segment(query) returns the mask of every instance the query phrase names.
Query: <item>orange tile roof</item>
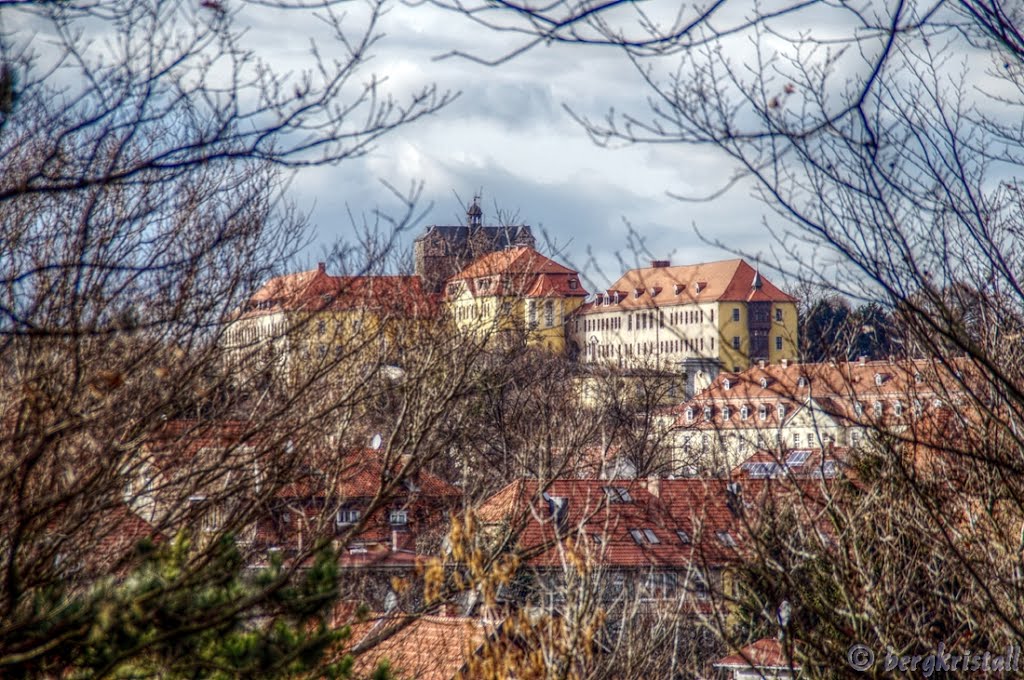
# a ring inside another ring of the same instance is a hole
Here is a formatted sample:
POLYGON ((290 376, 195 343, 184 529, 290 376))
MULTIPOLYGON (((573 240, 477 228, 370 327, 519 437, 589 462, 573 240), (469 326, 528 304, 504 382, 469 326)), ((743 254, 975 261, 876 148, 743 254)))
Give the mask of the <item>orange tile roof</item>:
POLYGON ((790 669, 797 670, 801 668, 800 664, 791 660, 781 642, 774 638, 763 638, 741 649, 735 654, 723 658, 714 663, 714 667, 726 669, 754 669, 773 670, 790 669))
MULTIPOLYGON (((592 543, 591 553, 605 566, 624 568, 655 566, 682 568, 695 562, 712 566, 723 566, 740 558, 746 530, 739 514, 732 509, 726 487, 729 480, 711 479, 642 480, 556 479, 545 489, 548 496, 568 499, 567 519, 563 531, 557 532, 547 503, 541 496, 541 484, 535 480, 520 479, 510 484, 482 504, 477 513, 485 523, 526 523, 518 539, 521 550, 537 554, 528 561, 535 567, 557 566, 562 563, 555 534, 565 538, 572 536, 592 543), (651 531, 658 542, 636 539, 630 530, 651 531), (629 499, 624 503, 615 489, 623 489, 629 499)), ((741 486, 741 502, 757 504, 768 493, 784 489, 777 483, 772 491, 765 482, 750 481, 741 486)), ((814 494, 815 488, 800 491, 814 494)))
POLYGON ((953 361, 951 367, 937 360, 880 360, 802 364, 793 361, 783 364, 756 365, 740 373, 724 372, 719 374, 709 387, 688 402, 667 410, 678 415, 677 424, 697 428, 766 428, 779 426, 774 408, 780 403, 787 404, 786 419, 798 408, 812 400, 821 411, 845 424, 879 425, 896 423, 911 416, 919 400, 922 413, 935 406, 936 399, 944 404, 963 392, 964 375, 969 372, 963 361, 953 361), (762 404, 769 406, 766 421, 760 420, 758 410, 762 404), (703 419, 704 406, 712 406, 712 419, 703 419), (684 419, 687 408, 693 409, 694 421, 689 423, 684 419), (876 400, 882 404, 883 411, 880 415, 873 411, 876 400), (745 422, 740 413, 744 405, 750 410, 745 422), (897 402, 903 410, 902 416, 895 412, 897 402), (729 405, 729 417, 725 419, 723 409, 729 405), (857 412, 857 402, 862 410, 857 412))
POLYGON ((475 296, 512 295, 522 295, 528 297, 558 296, 563 297, 585 297, 588 293, 582 286, 577 272, 556 262, 527 246, 520 246, 486 254, 449 279, 448 285, 462 281, 475 296), (481 285, 479 279, 487 279, 489 284, 481 285))
POLYGON ((282 311, 301 311, 310 312, 361 309, 411 316, 428 316, 437 310, 437 297, 425 289, 419 276, 334 276, 327 274, 324 266, 317 269, 274 277, 254 293, 241 313, 242 317, 255 316, 282 311))
POLYGON ((578 313, 599 313, 624 309, 646 309, 704 302, 753 302, 757 301, 796 302, 795 298, 780 290, 741 258, 722 261, 691 265, 639 268, 628 271, 609 287, 610 294, 618 293, 618 301, 608 305, 589 303, 583 306, 578 313), (755 279, 760 279, 760 287, 754 287, 755 279))
MULTIPOLYGON (((395 677, 404 680, 452 680, 464 669, 468 655, 474 653, 484 642, 486 631, 480 619, 440 616, 422 616, 416 618, 389 637, 378 643, 357 658, 355 668, 359 676, 371 672, 381 660, 387 660, 395 677)), ((359 645, 384 632, 393 625, 402 623, 400 616, 388 616, 377 620, 353 625, 351 642, 359 645)))

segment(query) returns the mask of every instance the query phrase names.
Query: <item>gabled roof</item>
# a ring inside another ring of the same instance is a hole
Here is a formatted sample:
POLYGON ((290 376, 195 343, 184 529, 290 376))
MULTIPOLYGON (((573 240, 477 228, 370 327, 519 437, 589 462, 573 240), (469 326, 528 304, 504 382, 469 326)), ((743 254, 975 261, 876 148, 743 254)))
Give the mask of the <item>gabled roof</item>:
POLYGON ((568 504, 561 529, 557 529, 551 506, 542 496, 542 485, 536 480, 520 479, 510 484, 482 504, 477 513, 482 521, 493 524, 525 522, 518 545, 524 552, 537 552, 529 562, 536 567, 557 566, 562 563, 556 539, 572 537, 590 546, 590 553, 605 566, 619 568, 658 566, 685 570, 689 564, 698 562, 702 565, 722 566, 739 558, 744 538, 744 530, 738 514, 731 509, 726 480, 699 479, 669 480, 641 480, 556 479, 545 490, 547 496, 566 500, 568 504), (657 541, 649 540, 648 530, 657 541))
POLYGON ((246 317, 285 311, 319 312, 326 311, 364 310, 406 316, 427 316, 436 310, 437 297, 426 291, 419 276, 333 276, 328 274, 323 263, 317 269, 274 277, 253 294, 239 316, 246 317))
POLYGON ((687 408, 693 408, 697 426, 705 406, 712 406, 714 414, 710 427, 768 427, 779 423, 771 421, 773 407, 780 403, 787 404, 787 418, 805 405, 844 424, 892 424, 912 415, 918 401, 922 413, 933 407, 935 400, 943 402, 954 397, 964 389, 960 382, 967 370, 962 361, 951 361, 952 368, 937 360, 867 360, 846 362, 796 363, 756 365, 739 373, 721 372, 708 388, 696 395, 691 401, 672 408, 680 425, 685 425, 684 415, 687 408), (738 413, 745 404, 751 409, 752 416, 747 423, 737 423, 738 413), (769 405, 769 423, 754 417, 760 405, 769 405), (721 408, 730 406, 730 421, 722 419, 721 408), (882 407, 882 414, 873 411, 877 401, 882 407))
POLYGON ((791 669, 798 670, 802 667, 789 658, 786 650, 778 639, 772 638, 763 638, 741 649, 737 653, 723 658, 714 663, 714 667, 726 669, 781 670, 791 669))
POLYGON ((473 262, 460 272, 448 280, 448 286, 463 281, 473 296, 504 295, 518 295, 528 297, 556 296, 561 297, 585 297, 587 293, 580 283, 578 273, 526 246, 519 246, 486 254, 473 262))
POLYGON ((607 305, 588 303, 578 313, 599 313, 618 310, 649 309, 678 305, 709 302, 796 302, 795 298, 782 291, 742 259, 733 259, 715 262, 690 265, 646 267, 629 270, 609 287, 609 292, 619 292, 618 302, 607 305))
MULTIPOLYGON (((483 643, 487 634, 481 619, 441 616, 419 616, 357 658, 355 669, 360 676, 371 672, 380 660, 387 659, 395 676, 399 678, 416 678, 420 680, 452 680, 464 669, 469 654, 474 653, 483 643)), ((403 624, 402 615, 391 615, 352 626, 352 643, 359 644, 386 631, 389 627, 403 624)))

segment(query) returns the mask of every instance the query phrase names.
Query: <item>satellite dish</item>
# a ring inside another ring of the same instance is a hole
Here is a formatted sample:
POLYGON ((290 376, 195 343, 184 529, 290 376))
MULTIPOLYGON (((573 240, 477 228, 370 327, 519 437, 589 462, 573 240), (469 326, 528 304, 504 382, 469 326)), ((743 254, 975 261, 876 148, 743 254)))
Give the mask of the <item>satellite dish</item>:
POLYGON ((379 450, 382 445, 382 436, 378 433, 372 437, 370 445, 373 450, 379 450))

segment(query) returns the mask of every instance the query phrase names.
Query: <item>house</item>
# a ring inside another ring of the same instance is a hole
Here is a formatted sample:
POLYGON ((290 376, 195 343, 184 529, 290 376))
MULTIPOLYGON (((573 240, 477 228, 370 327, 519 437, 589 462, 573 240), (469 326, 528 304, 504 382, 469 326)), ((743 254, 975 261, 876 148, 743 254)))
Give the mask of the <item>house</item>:
POLYGON ((521 479, 513 482, 484 502, 476 511, 493 541, 513 536, 524 567, 532 573, 539 589, 524 596, 536 602, 546 592, 557 593, 567 566, 581 560, 590 565, 586 572, 598 580, 606 598, 634 595, 648 601, 682 598, 694 609, 707 608, 713 590, 722 591, 725 568, 741 557, 745 530, 740 520, 743 510, 742 492, 724 480, 594 479, 555 479, 545 486, 536 480, 521 479))
POLYGON ((716 661, 713 666, 731 680, 795 680, 801 676, 801 665, 793 659, 793 650, 781 641, 774 638, 764 638, 742 648, 736 653, 716 661))
POLYGON ((669 261, 656 260, 648 267, 629 270, 606 291, 599 292, 596 299, 582 306, 572 319, 570 336, 584 362, 623 367, 667 368, 687 374, 689 395, 707 385, 721 370, 740 371, 759 360, 774 362, 798 357, 796 299, 783 292, 742 259, 673 267, 669 261))
POLYGON ((447 280, 462 270, 472 262, 489 253, 520 246, 536 249, 536 242, 529 225, 487 226, 482 225, 483 214, 479 204, 479 197, 475 197, 467 211, 466 224, 450 226, 437 225, 429 226, 414 242, 414 254, 415 272, 423 282, 423 290, 432 293, 441 293, 447 280))
POLYGON ((789 450, 820 449, 830 445, 841 449, 862 447, 881 431, 898 434, 930 412, 959 402, 964 386, 965 373, 957 363, 950 364, 937 360, 897 360, 869 361, 863 358, 856 361, 808 364, 786 361, 775 364, 758 364, 740 373, 724 372, 693 399, 659 414, 661 425, 671 429, 675 438, 675 454, 679 468, 694 465, 710 470, 730 470, 758 450, 774 450, 778 456, 789 450))
POLYGON ((257 290, 227 324, 222 333, 222 344, 228 364, 244 377, 259 373, 293 378, 306 369, 327 366, 334 362, 349 369, 359 361, 380 364, 401 364, 405 353, 414 350, 439 310, 437 296, 426 291, 419 276, 335 276, 327 273, 325 263, 320 262, 316 269, 274 277, 257 290))
POLYGON ((566 348, 565 321, 583 302, 587 294, 577 272, 525 246, 518 246, 483 256, 449 279, 445 286, 444 301, 454 325, 459 331, 484 343, 495 341, 520 342, 556 353, 564 352, 566 348))

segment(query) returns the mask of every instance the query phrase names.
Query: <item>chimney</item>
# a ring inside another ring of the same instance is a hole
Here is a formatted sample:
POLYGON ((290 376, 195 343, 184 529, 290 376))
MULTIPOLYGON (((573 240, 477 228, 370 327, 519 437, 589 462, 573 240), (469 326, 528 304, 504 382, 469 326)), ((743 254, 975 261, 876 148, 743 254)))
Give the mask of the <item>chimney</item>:
POLYGON ((651 268, 666 268, 670 266, 670 260, 651 260, 651 268))
POLYGON ((657 476, 651 476, 647 478, 647 484, 646 484, 648 492, 655 498, 660 498, 660 478, 657 476))
POLYGON ((318 262, 318 272, 322 273, 326 273, 326 263, 324 262, 318 262))

